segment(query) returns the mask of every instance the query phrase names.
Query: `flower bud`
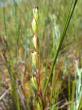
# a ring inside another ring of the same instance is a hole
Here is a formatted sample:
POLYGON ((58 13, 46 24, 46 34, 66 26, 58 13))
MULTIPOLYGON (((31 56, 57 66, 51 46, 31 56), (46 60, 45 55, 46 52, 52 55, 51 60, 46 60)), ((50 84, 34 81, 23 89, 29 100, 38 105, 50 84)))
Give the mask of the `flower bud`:
POLYGON ((38 39, 39 38, 35 35, 34 34, 33 40, 33 44, 35 49, 37 50, 39 42, 38 39))
POLYGON ((36 21, 37 23, 38 19, 38 16, 39 18, 38 13, 38 8, 34 8, 33 10, 33 14, 34 18, 36 21))
POLYGON ((35 19, 33 17, 32 23, 32 27, 33 33, 37 33, 37 23, 35 19))
POLYGON ((35 90, 33 91, 37 91, 38 90, 38 86, 36 78, 32 76, 31 80, 33 89, 35 90))
POLYGON ((38 60, 38 54, 35 50, 32 54, 32 62, 33 68, 37 69, 35 68, 37 68, 38 60))

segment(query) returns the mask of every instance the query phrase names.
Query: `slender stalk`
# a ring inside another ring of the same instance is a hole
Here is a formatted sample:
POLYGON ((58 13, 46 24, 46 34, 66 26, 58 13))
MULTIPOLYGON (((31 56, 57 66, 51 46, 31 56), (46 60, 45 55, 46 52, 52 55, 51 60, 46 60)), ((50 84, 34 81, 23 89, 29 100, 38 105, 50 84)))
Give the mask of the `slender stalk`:
POLYGON ((5 35, 7 35, 7 28, 6 24, 6 20, 5 16, 6 18, 5 13, 5 7, 3 7, 3 14, 4 22, 3 20, 4 24, 4 27, 5 35))
POLYGON ((6 62, 6 67, 7 67, 10 78, 11 84, 11 89, 14 103, 15 106, 14 106, 16 110, 21 110, 20 105, 19 97, 18 94, 17 89, 18 87, 16 81, 16 74, 13 68, 13 66, 8 60, 5 55, 4 53, 3 55, 6 62))
POLYGON ((57 58, 61 49, 63 42, 66 36, 66 33, 70 23, 72 17, 76 6, 78 1, 79 0, 75 0, 73 7, 71 8, 66 21, 63 33, 62 33, 59 45, 57 51, 57 52, 54 59, 52 66, 51 72, 47 81, 46 84, 45 88, 44 93, 45 94, 47 87, 50 81, 52 82, 53 74, 54 67, 56 63, 57 58))
MULTIPOLYGON (((19 97, 17 91, 16 77, 14 70, 13 72, 14 68, 13 70, 13 65, 10 64, 10 60, 6 57, 6 53, 4 50, 3 55, 3 56, 6 62, 6 67, 7 67, 10 78, 11 82, 11 88, 13 99, 15 106, 14 106, 16 110, 21 110, 20 107, 19 97)), ((4 29, 6 37, 7 35, 7 29, 6 20, 5 16, 6 18, 5 11, 5 7, 3 7, 3 14, 4 22, 3 20, 4 24, 4 29)), ((6 41, 5 40, 6 45, 6 49, 9 50, 8 42, 6 41)), ((10 56, 9 55, 9 57, 10 57, 10 56)))
POLYGON ((16 57, 18 58, 18 49, 19 49, 19 35, 20 35, 20 23, 19 23, 20 21, 18 20, 17 11, 18 11, 17 9, 18 9, 18 7, 16 1, 14 0, 14 17, 15 17, 15 28, 16 30, 15 31, 16 31, 16 57), (18 22, 19 21, 19 22, 18 22))

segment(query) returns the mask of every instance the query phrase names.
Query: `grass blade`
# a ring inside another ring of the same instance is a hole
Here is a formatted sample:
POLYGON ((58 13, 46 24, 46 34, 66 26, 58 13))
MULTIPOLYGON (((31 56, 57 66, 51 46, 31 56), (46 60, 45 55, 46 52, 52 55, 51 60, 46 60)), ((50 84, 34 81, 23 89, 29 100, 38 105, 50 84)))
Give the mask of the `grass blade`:
POLYGON ((66 21, 63 33, 62 33, 60 41, 57 52, 56 53, 53 63, 52 67, 51 72, 45 86, 44 94, 45 94, 48 84, 51 80, 52 83, 53 74, 54 66, 55 66, 58 55, 62 46, 62 44, 66 35, 66 33, 70 23, 72 17, 77 3, 78 1, 79 0, 75 0, 73 7, 71 8, 66 21))

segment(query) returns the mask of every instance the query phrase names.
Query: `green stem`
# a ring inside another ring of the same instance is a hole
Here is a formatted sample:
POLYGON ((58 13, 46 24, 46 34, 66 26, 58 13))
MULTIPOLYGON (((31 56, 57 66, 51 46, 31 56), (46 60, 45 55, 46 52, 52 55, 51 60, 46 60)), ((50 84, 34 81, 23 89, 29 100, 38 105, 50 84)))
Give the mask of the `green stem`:
POLYGON ((3 7, 3 15, 4 21, 3 21, 4 23, 4 27, 5 35, 7 35, 7 31, 6 24, 6 20, 5 16, 6 18, 5 13, 5 7, 3 7))
POLYGON ((49 83, 50 80, 52 83, 53 73, 54 67, 56 63, 57 58, 62 46, 64 39, 66 35, 66 33, 70 23, 72 17, 76 6, 78 0, 75 0, 74 4, 72 8, 71 10, 70 8, 70 11, 65 24, 64 30, 61 36, 60 42, 58 47, 57 52, 54 59, 52 67, 51 72, 45 86, 44 94, 45 94, 47 87, 49 83))

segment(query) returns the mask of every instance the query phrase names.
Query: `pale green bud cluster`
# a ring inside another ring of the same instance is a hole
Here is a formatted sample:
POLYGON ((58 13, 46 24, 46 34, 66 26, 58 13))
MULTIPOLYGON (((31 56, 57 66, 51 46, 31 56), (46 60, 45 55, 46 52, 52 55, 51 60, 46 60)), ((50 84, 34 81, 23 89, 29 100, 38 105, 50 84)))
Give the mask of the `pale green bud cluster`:
POLYGON ((33 39, 32 39, 34 47, 34 51, 32 53, 32 67, 33 71, 36 71, 37 70, 39 66, 38 67, 39 63, 39 46, 38 33, 38 19, 39 17, 38 12, 38 8, 33 8, 33 14, 32 27, 33 32, 34 36, 33 34, 33 39))

